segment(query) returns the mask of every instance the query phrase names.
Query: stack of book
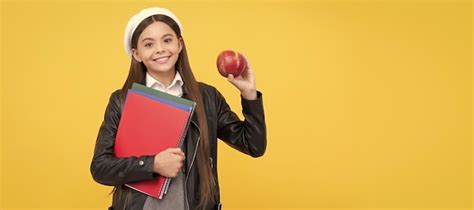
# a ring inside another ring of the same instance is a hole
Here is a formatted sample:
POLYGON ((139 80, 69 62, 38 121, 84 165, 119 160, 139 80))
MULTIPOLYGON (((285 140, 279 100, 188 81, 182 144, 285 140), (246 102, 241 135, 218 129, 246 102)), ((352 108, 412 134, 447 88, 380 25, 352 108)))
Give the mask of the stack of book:
MULTIPOLYGON (((155 155, 169 148, 182 147, 183 142, 192 116, 196 106, 195 102, 168 94, 142 85, 135 82, 130 90, 128 90, 119 125, 117 132, 114 149, 116 156, 120 158, 125 157, 137 157, 147 155, 155 155)), ((170 178, 159 176, 152 180, 126 184, 131 188, 156 198, 162 199, 166 193, 171 180, 170 178)))

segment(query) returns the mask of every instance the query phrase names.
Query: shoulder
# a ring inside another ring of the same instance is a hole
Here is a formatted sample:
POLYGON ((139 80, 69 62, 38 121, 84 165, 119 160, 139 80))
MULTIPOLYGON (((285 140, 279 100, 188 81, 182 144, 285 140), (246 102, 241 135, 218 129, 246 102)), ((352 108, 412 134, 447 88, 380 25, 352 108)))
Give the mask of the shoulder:
POLYGON ((118 89, 114 91, 111 93, 110 99, 112 100, 112 99, 116 100, 120 100, 120 99, 122 96, 122 90, 120 89, 118 89))
POLYGON ((216 91, 217 89, 213 86, 203 82, 198 82, 198 85, 201 91, 216 91))
POLYGON ((199 88, 203 97, 207 97, 212 99, 215 100, 225 100, 224 97, 218 89, 217 91, 217 88, 211 85, 207 84, 203 82, 198 82, 199 88))
POLYGON ((204 97, 208 98, 217 99, 221 98, 222 96, 218 90, 213 86, 203 82, 198 82, 198 84, 200 91, 203 96, 204 97))
POLYGON ((120 89, 116 89, 118 90, 113 91, 110 96, 109 100, 109 104, 112 105, 113 105, 117 107, 121 107, 122 90, 120 89))
POLYGON ((202 97, 205 103, 209 106, 217 107, 215 108, 217 109, 223 105, 224 104, 226 104, 226 100, 222 94, 220 93, 218 89, 213 86, 202 82, 198 82, 199 88, 201 92, 202 97))

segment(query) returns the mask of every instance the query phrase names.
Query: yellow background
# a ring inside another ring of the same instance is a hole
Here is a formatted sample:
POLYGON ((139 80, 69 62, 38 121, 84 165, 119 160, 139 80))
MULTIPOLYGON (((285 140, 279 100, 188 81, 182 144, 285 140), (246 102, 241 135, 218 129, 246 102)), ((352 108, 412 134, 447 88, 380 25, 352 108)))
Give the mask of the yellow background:
POLYGON ((292 209, 296 208, 317 209, 427 209, 434 208, 457 209, 473 209, 472 181, 473 151, 472 136, 472 3, 468 1, 394 1, 242 1, 205 1, 1 1, 1 123, 1 180, 0 209, 74 209, 105 209, 110 203, 110 187, 102 186, 92 180, 89 167, 97 134, 110 93, 121 86, 126 78, 130 61, 124 52, 122 43, 124 27, 130 17, 141 9, 150 6, 164 6, 175 12, 184 26, 184 36, 192 66, 198 80, 214 85, 224 94, 232 108, 240 114, 239 92, 217 73, 214 61, 221 50, 232 49, 243 52, 254 67, 258 89, 263 92, 268 132, 268 148, 265 157, 253 159, 237 152, 224 144, 219 145, 219 168, 222 199, 225 209, 292 209))

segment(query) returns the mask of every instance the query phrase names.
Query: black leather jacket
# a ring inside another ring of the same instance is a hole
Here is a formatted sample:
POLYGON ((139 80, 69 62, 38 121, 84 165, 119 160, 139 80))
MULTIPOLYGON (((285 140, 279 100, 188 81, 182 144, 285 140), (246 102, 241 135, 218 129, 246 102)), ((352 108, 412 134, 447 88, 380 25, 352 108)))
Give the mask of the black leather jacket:
MULTIPOLYGON (((147 156, 124 158, 117 158, 114 153, 114 142, 121 115, 121 89, 112 93, 106 109, 104 119, 101 125, 96 142, 94 154, 90 169, 94 180, 102 184, 110 186, 116 186, 111 209, 121 209, 142 210, 147 196, 123 186, 125 184, 140 181, 153 179, 157 174, 153 172, 154 156, 147 156), (128 194, 132 198, 129 205, 125 206, 121 195, 128 194)), ((235 113, 230 109, 223 96, 213 87, 203 83, 199 83, 200 90, 204 101, 209 130, 211 168, 213 172, 214 177, 218 178, 217 169, 217 137, 232 147, 253 157, 258 157, 264 155, 266 148, 266 129, 262 98, 262 94, 257 92, 257 100, 248 100, 241 98, 242 107, 245 120, 241 121, 235 113)), ((199 197, 199 177, 196 165, 194 161, 195 152, 200 140, 200 131, 195 114, 188 129, 183 148, 187 158, 183 170, 186 176, 185 187, 186 206, 190 209, 196 209, 199 197)), ((216 187, 217 197, 211 209, 216 209, 220 206, 219 185, 217 181, 216 187)), ((186 87, 184 91, 183 98, 187 98, 186 87)))

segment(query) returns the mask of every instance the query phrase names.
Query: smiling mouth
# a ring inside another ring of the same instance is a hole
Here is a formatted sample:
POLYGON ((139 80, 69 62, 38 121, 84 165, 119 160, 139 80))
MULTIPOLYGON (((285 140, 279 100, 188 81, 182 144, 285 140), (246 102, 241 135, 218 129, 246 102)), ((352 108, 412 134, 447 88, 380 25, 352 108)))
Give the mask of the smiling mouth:
POLYGON ((155 59, 152 60, 160 64, 164 64, 165 63, 169 60, 170 56, 165 56, 167 57, 162 57, 155 59))

